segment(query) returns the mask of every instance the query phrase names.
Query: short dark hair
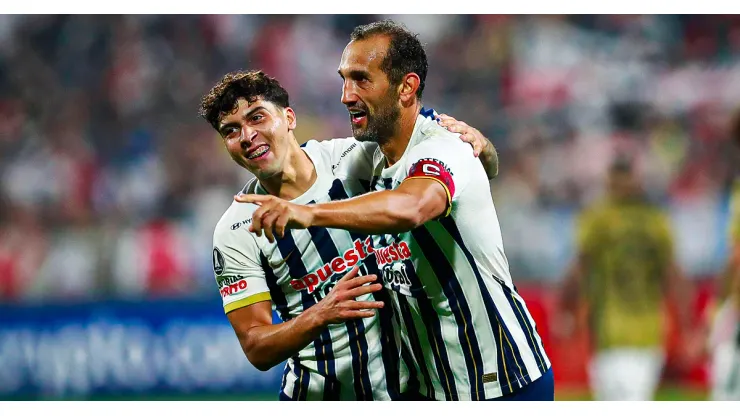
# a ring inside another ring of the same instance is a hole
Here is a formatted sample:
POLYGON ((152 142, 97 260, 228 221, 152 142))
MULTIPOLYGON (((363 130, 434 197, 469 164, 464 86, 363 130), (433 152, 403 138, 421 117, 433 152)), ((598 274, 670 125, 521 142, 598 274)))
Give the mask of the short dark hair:
POLYGON ((391 20, 385 20, 356 27, 351 34, 351 41, 363 40, 378 35, 388 36, 390 41, 386 57, 381 64, 381 68, 388 77, 392 85, 399 85, 404 75, 412 72, 417 74, 420 79, 420 85, 416 92, 417 97, 421 99, 428 69, 428 64, 426 54, 422 44, 416 34, 412 33, 404 26, 391 20))
POLYGON ((282 108, 289 107, 289 95, 276 79, 269 76, 260 70, 241 71, 228 72, 202 99, 198 114, 211 124, 214 128, 218 129, 219 120, 224 116, 235 111, 238 105, 238 99, 244 99, 251 103, 259 99, 270 102, 282 108))

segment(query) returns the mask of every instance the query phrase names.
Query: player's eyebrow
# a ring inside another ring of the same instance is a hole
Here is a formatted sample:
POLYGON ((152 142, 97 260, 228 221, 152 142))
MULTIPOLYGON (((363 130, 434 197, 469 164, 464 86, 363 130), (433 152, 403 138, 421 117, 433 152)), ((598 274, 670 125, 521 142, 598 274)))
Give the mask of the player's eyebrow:
MULTIPOLYGON (((369 78, 369 72, 367 71, 355 69, 353 70, 349 70, 348 73, 349 78, 354 79, 369 78)), ((341 71, 341 69, 337 71, 341 78, 343 79, 345 78, 341 71)))
MULTIPOLYGON (((263 106, 258 106, 253 108, 246 112, 247 113, 242 116, 242 119, 247 119, 252 115, 257 112, 261 110, 265 110, 267 109, 263 106)), ((227 127, 238 127, 239 123, 235 121, 232 121, 232 122, 221 124, 218 130, 220 131, 227 127)))

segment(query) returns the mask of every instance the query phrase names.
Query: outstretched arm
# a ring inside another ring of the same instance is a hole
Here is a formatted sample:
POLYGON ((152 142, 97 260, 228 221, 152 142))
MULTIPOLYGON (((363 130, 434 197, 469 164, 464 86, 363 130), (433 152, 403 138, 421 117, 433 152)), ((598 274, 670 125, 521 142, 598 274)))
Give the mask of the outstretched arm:
POLYGON ((260 236, 263 230, 269 241, 274 241, 274 236, 283 237, 287 228, 304 228, 313 227, 340 228, 359 233, 372 234, 398 233, 408 231, 444 214, 452 201, 446 188, 440 183, 427 177, 413 177, 406 180, 393 190, 374 192, 344 200, 310 205, 298 205, 272 196, 262 195, 238 195, 234 198, 240 202, 251 202, 261 206, 254 212, 250 231, 260 236))

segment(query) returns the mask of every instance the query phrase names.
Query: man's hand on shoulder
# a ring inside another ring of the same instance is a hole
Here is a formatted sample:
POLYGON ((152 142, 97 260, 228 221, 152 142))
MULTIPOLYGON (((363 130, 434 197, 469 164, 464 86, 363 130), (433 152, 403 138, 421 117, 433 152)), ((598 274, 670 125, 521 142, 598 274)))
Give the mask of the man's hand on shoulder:
POLYGON ((440 125, 451 132, 460 134, 460 139, 473 147, 475 157, 479 157, 486 171, 488 178, 492 179, 498 175, 498 168, 499 164, 497 151, 489 139, 488 139, 477 129, 462 121, 456 120, 455 118, 445 114, 438 115, 440 125))
POLYGON ((314 216, 312 207, 295 204, 285 200, 269 195, 241 194, 235 196, 235 201, 243 203, 254 203, 260 207, 252 214, 252 222, 248 230, 261 237, 263 229, 268 241, 274 243, 276 234, 279 238, 284 237, 286 228, 295 229, 303 229, 312 226, 314 216))

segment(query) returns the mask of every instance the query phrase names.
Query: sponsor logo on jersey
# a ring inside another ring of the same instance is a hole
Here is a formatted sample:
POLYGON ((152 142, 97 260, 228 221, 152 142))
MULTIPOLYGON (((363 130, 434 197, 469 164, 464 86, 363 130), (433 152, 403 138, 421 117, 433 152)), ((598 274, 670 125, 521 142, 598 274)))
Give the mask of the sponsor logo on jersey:
POLYGON ((218 282, 222 298, 240 293, 246 290, 248 285, 247 286, 246 276, 236 275, 238 276, 232 276, 221 278, 218 282))
POLYGON ((214 272, 216 275, 220 275, 223 273, 224 269, 224 258, 222 254, 218 248, 214 248, 213 253, 213 266, 214 272))
POLYGON ((377 265, 382 268, 382 266, 398 261, 409 259, 411 256, 411 250, 406 242, 402 242, 399 244, 395 242, 388 246, 375 249, 376 259, 377 265))
POLYGON ((339 157, 339 159, 335 165, 334 163, 331 167, 332 173, 334 173, 336 169, 339 165, 344 157, 352 151, 357 145, 356 141, 355 143, 351 144, 339 157))
POLYGON ((251 217, 250 219, 246 219, 242 221, 238 222, 235 223, 231 225, 231 230, 238 230, 242 225, 246 225, 252 222, 252 221, 251 217))
POLYGON ((325 281, 336 274, 347 272, 354 266, 374 252, 371 237, 368 237, 363 241, 356 239, 352 248, 348 249, 340 256, 333 259, 317 269, 314 273, 311 273, 299 279, 291 280, 290 285, 296 290, 307 290, 309 294, 313 292, 319 284, 325 281))

